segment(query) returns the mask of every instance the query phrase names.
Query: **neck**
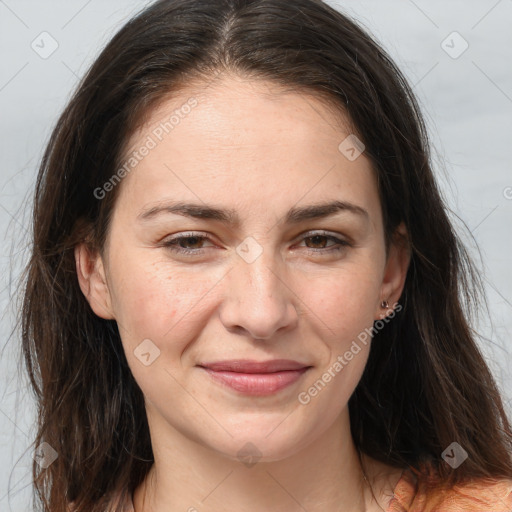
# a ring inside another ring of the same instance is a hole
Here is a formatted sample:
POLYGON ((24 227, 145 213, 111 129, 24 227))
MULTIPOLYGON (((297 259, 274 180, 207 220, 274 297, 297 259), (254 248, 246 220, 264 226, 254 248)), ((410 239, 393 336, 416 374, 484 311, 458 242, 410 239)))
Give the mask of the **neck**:
POLYGON ((366 473, 370 475, 367 482, 350 433, 348 410, 345 409, 329 428, 303 449, 288 457, 273 461, 250 463, 229 458, 184 436, 157 415, 148 410, 155 462, 143 483, 134 492, 135 512, 162 512, 170 510, 205 511, 243 510, 249 512, 259 512, 263 510, 286 510, 290 512, 336 512, 365 512, 370 510, 372 471, 364 464, 366 473))

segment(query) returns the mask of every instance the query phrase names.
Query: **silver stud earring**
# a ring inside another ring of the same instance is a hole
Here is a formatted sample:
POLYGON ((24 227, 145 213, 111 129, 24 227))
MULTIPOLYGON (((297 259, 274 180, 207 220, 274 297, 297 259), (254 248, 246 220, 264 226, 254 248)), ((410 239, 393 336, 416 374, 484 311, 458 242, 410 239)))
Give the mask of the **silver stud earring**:
POLYGON ((381 302, 381 308, 387 309, 389 308, 389 304, 387 300, 385 300, 381 302))

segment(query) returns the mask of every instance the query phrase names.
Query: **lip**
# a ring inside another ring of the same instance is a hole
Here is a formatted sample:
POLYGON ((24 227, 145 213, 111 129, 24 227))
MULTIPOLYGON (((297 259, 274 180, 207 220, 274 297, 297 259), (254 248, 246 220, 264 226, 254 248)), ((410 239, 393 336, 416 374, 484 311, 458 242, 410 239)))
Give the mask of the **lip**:
POLYGON ((301 377, 311 366, 292 360, 277 359, 261 362, 250 360, 233 360, 202 363, 197 365, 207 372, 214 380, 239 392, 250 395, 268 395, 273 394, 285 388, 298 381, 301 377))

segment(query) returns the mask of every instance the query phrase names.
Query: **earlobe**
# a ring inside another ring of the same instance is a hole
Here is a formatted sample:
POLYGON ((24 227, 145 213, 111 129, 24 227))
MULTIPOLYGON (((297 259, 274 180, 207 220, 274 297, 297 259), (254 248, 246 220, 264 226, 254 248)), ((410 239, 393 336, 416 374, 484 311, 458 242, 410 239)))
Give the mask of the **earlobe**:
POLYGON ((411 256, 407 232, 403 221, 397 228, 392 239, 386 264, 381 289, 381 294, 378 301, 376 319, 381 319, 389 314, 393 310, 393 306, 398 300, 404 287, 411 256), (383 309, 382 302, 387 302, 389 306, 383 309))
POLYGON ((110 293, 106 279, 105 269, 102 258, 97 251, 92 250, 85 241, 76 246, 74 250, 77 275, 80 287, 95 314, 100 317, 106 319, 114 319, 110 293))

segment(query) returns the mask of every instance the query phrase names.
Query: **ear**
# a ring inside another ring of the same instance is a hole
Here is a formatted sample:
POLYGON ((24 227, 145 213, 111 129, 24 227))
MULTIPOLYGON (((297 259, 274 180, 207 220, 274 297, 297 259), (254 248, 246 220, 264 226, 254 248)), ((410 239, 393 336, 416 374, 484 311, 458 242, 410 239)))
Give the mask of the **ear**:
POLYGON ((398 300, 404 287, 407 273, 411 257, 407 231, 403 222, 396 228, 396 230, 391 240, 382 283, 380 297, 376 312, 376 319, 382 319, 393 310, 393 306, 398 300), (381 301, 388 301, 389 307, 385 311, 381 306, 381 301))
POLYGON ((95 314, 100 317, 106 319, 114 319, 110 292, 107 283, 104 264, 101 256, 97 250, 93 250, 85 241, 75 246, 74 252, 78 279, 80 287, 95 314))

